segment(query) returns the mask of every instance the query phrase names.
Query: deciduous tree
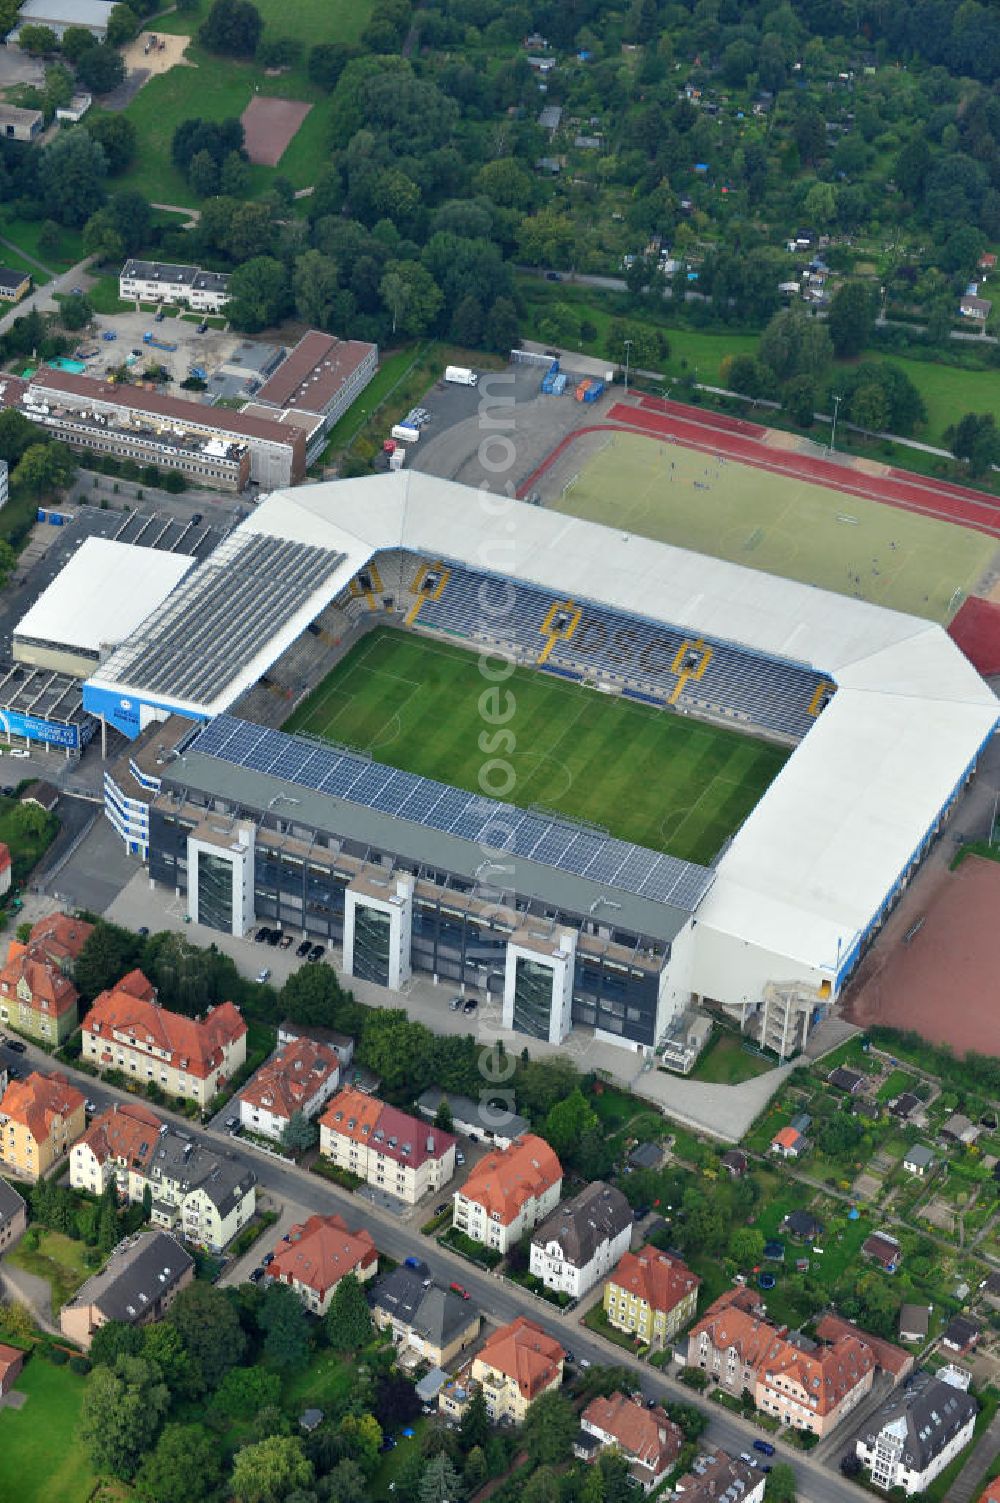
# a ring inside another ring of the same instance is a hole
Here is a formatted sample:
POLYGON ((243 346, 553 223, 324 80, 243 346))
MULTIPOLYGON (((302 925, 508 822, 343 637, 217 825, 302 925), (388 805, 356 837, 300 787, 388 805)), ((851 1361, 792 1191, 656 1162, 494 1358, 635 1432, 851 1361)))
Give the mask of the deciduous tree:
POLYGON ((210 1503, 218 1496, 222 1478, 221 1454, 218 1440, 200 1424, 166 1424, 153 1452, 148 1455, 142 1465, 134 1485, 135 1494, 146 1503, 191 1503, 195 1498, 200 1503, 210 1503))
POLYGON ((206 20, 199 29, 199 41, 210 51, 234 57, 253 57, 259 43, 263 25, 259 11, 249 0, 214 0, 206 20))
POLYGON ((325 1319, 325 1326, 328 1342, 335 1351, 349 1353, 358 1351, 370 1341, 372 1334, 372 1322, 370 1310, 361 1286, 354 1273, 348 1273, 340 1280, 331 1299, 325 1319))
POLYGON ((244 1447, 236 1453, 231 1482, 232 1493, 240 1503, 281 1503, 294 1488, 307 1488, 313 1479, 313 1469, 303 1452, 302 1445, 298 1438, 283 1436, 272 1436, 255 1444, 244 1447))
POLYGON ((169 1403, 169 1393, 156 1366, 140 1357, 119 1356, 112 1367, 96 1367, 89 1378, 79 1426, 79 1437, 95 1470, 110 1473, 127 1481, 134 1476, 143 1457, 153 1446, 169 1403))

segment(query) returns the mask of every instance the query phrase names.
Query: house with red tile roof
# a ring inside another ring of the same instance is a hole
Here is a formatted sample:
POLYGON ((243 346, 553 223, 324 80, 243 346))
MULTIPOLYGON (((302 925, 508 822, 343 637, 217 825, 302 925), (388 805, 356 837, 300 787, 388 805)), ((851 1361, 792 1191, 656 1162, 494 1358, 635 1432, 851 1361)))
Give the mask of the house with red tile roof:
POLYGON ((831 1342, 844 1335, 853 1335, 870 1347, 875 1357, 876 1369, 886 1373, 896 1386, 908 1377, 916 1364, 913 1354, 886 1340, 867 1332, 833 1310, 823 1315, 816 1325, 816 1336, 820 1341, 831 1342))
POLYGON ((299 1038, 284 1046, 259 1069, 238 1097, 241 1125, 250 1131, 275 1140, 280 1140, 293 1114, 297 1112, 311 1120, 339 1086, 341 1068, 338 1052, 324 1044, 305 1038, 299 1038))
POLYGON ((95 926, 69 914, 57 912, 48 915, 37 921, 30 931, 28 947, 47 961, 57 965, 67 974, 72 976, 74 966, 95 926))
POLYGON ((64 972, 32 947, 13 941, 9 944, 6 962, 0 974, 0 1023, 8 1024, 19 1031, 50 1045, 60 1044, 77 1026, 79 993, 73 983, 64 972))
POLYGON ((695 1315, 700 1280, 681 1259, 647 1244, 637 1254, 627 1250, 605 1284, 603 1307, 610 1324, 655 1347, 661 1347, 674 1338, 695 1315))
POLYGON ((729 1290, 707 1309, 688 1335, 687 1365, 700 1367, 733 1395, 752 1394, 757 1408, 780 1421, 783 1425, 824 1437, 871 1391, 878 1360, 864 1333, 835 1316, 827 1327, 828 1340, 811 1341, 767 1320, 764 1311, 750 1290, 729 1290))
POLYGON ((229 1001, 209 1009, 202 1019, 193 1019, 160 1007, 156 1000, 156 990, 141 971, 135 970, 123 978, 115 987, 100 994, 85 1017, 82 1030, 82 1057, 100 1070, 114 1068, 143 1083, 153 1082, 169 1095, 192 1100, 204 1108, 245 1062, 247 1027, 238 1009, 229 1001))
POLYGON ((581 1431, 574 1445, 574 1452, 582 1461, 595 1462, 606 1447, 615 1446, 629 1464, 630 1475, 635 1485, 647 1494, 660 1483, 677 1460, 684 1443, 683 1433, 658 1404, 650 1409, 640 1402, 619 1392, 592 1399, 581 1415, 581 1431))
POLYGON ((541 1137, 528 1133, 504 1150, 490 1152, 475 1166, 454 1198, 453 1225, 467 1235, 489 1247, 505 1253, 526 1232, 538 1225, 559 1203, 564 1172, 554 1150, 541 1137))
POLYGON ((320 1120, 320 1152, 338 1166, 408 1204, 414 1204, 429 1192, 439 1190, 454 1174, 457 1139, 453 1136, 352 1087, 344 1087, 331 1098, 320 1120))
POLYGON ((85 1097, 61 1073, 44 1075, 33 1071, 26 1079, 10 1081, 0 1101, 0 1164, 31 1180, 39 1179, 85 1130, 85 1097))
POLYGON ((790 1126, 785 1126, 773 1138, 770 1146, 771 1152, 785 1158, 798 1158, 806 1151, 809 1145, 808 1140, 799 1132, 790 1126))
POLYGON ((377 1273, 378 1256, 374 1241, 366 1228, 351 1233, 342 1217, 315 1215, 289 1229, 289 1241, 279 1241, 274 1248, 274 1257, 268 1271, 272 1277, 292 1288, 309 1310, 318 1315, 325 1314, 337 1285, 346 1274, 353 1273, 360 1282, 365 1282, 377 1273))
POLYGON ((136 1101, 123 1101, 114 1105, 94 1118, 86 1132, 73 1146, 70 1153, 70 1182, 72 1187, 100 1196, 112 1181, 116 1183, 120 1197, 131 1203, 141 1200, 160 1138, 162 1122, 150 1109, 136 1101))
POLYGON ((558 1341, 534 1322, 520 1315, 513 1321, 492 1334, 472 1362, 471 1377, 481 1387, 489 1416, 496 1423, 505 1421, 520 1425, 532 1404, 542 1393, 561 1388, 566 1353, 558 1341))

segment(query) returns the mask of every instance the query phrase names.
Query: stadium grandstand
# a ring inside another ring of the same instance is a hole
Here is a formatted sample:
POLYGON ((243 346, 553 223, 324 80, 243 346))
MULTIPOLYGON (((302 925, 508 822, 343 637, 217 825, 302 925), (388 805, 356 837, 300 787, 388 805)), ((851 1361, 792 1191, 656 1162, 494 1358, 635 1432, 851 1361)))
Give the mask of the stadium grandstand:
POLYGON ((276 492, 185 580, 85 686, 85 707, 133 737, 173 712, 196 722, 162 770, 148 816, 150 876, 185 894, 191 919, 242 934, 260 917, 343 947, 345 971, 398 987, 414 969, 478 988, 502 1003, 505 1025, 559 1042, 575 1024, 635 1049, 654 1051, 693 998, 719 1006, 783 1055, 795 1052, 827 1010, 941 827, 997 723, 996 698, 938 625, 417 473, 402 473, 276 492), (377 623, 481 653, 657 710, 769 737, 794 751, 734 835, 707 863, 687 861, 538 809, 517 808, 301 735, 247 719, 251 704, 291 708, 315 672, 377 623), (274 675, 294 659, 301 683, 274 686, 274 675))

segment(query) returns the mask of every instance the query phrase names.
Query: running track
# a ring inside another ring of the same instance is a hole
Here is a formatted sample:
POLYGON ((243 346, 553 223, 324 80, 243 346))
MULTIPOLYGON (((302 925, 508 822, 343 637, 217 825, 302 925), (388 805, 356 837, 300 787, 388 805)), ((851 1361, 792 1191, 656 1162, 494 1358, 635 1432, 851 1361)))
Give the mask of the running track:
POLYGON ((770 448, 763 440, 767 430, 756 423, 645 395, 636 402, 616 401, 604 421, 583 427, 566 436, 517 490, 520 498, 532 491, 539 479, 583 433, 629 431, 675 443, 710 454, 912 512, 966 526, 1000 540, 1000 504, 995 499, 947 482, 891 468, 884 476, 867 475, 832 460, 770 448))

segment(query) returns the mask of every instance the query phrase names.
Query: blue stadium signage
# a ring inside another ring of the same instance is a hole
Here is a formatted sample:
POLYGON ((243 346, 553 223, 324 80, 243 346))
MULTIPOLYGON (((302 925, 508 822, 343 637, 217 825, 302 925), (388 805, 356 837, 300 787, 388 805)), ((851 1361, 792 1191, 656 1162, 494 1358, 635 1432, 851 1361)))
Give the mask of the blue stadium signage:
POLYGON ((76 725, 51 722, 19 712, 11 711, 0 711, 0 732, 8 736, 18 736, 33 740, 75 749, 80 746, 80 728, 76 725))

